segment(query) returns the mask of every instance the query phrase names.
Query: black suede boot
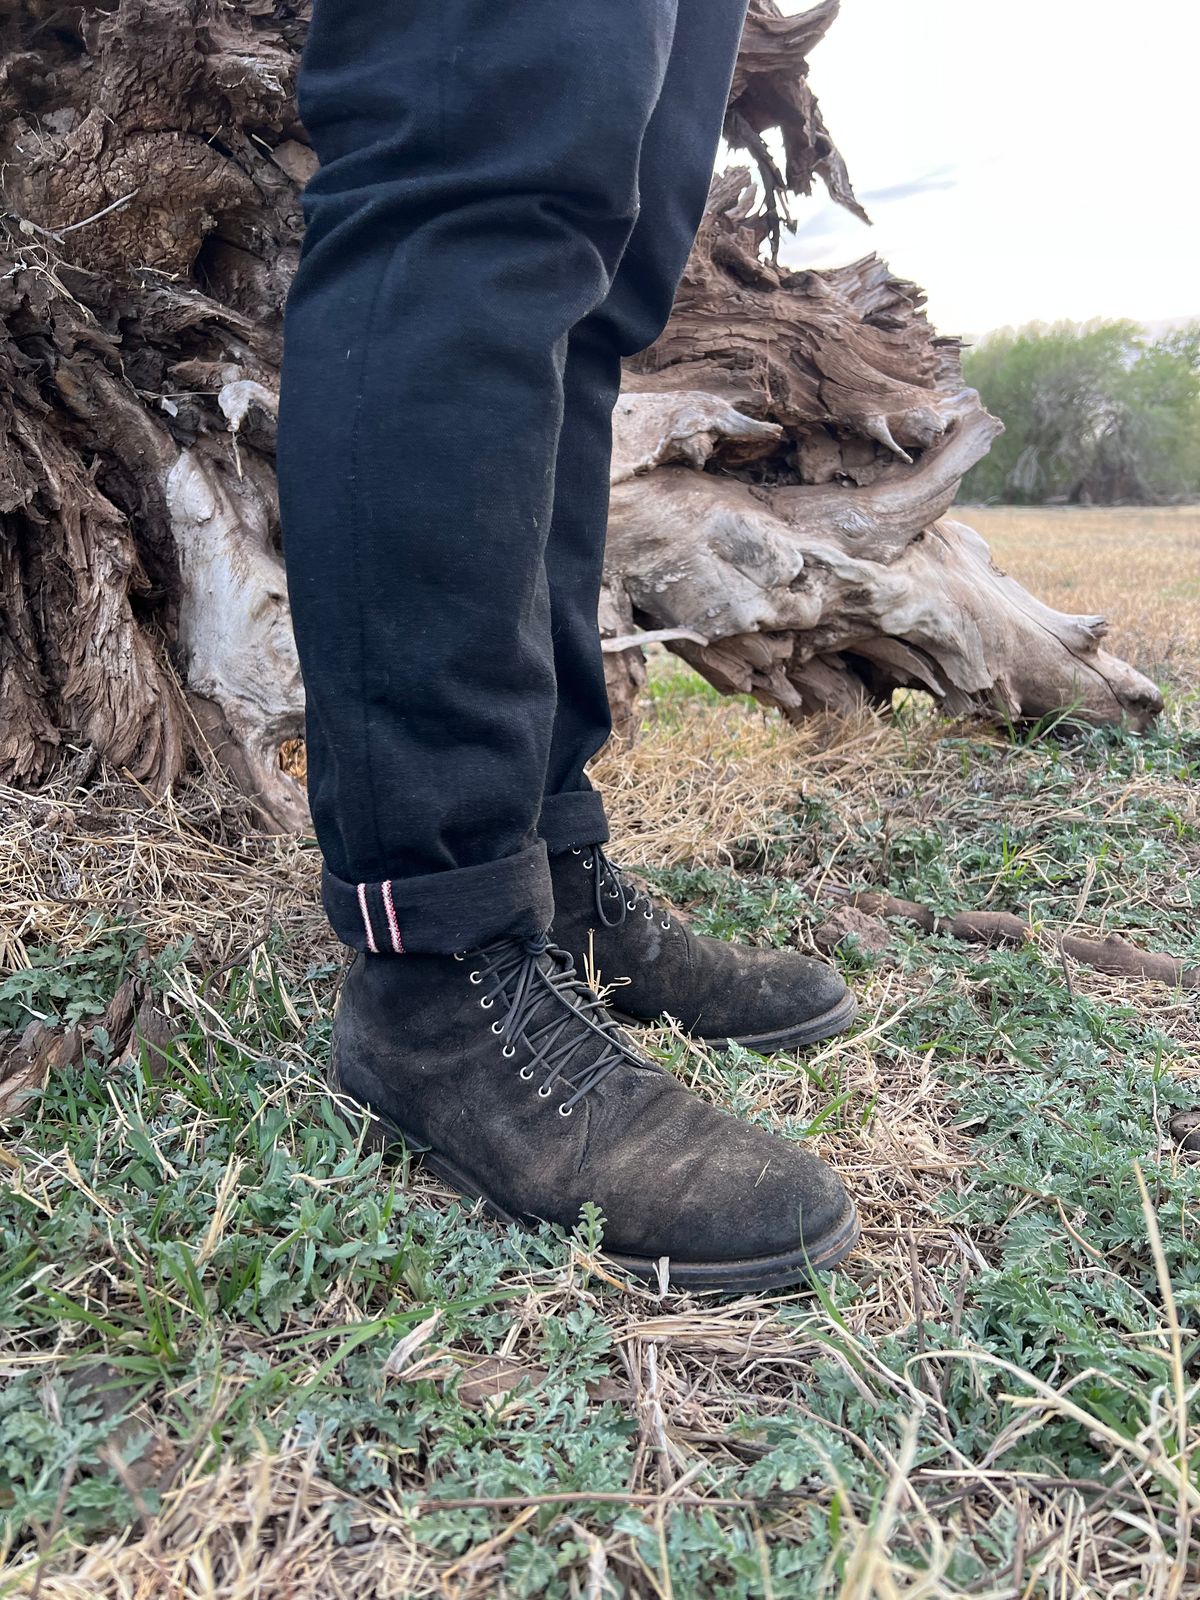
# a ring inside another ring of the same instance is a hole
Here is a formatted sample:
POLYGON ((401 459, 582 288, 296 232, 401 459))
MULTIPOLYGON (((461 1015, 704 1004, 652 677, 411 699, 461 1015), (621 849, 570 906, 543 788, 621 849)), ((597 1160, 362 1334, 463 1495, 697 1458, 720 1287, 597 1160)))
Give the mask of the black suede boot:
POLYGON ((658 906, 610 862, 599 845, 565 851, 550 858, 555 904, 553 938, 605 993, 611 1007, 620 1020, 648 1022, 670 1014, 691 1034, 712 1043, 734 1042, 764 1054, 798 1048, 839 1033, 852 1025, 857 1009, 855 999, 833 967, 795 951, 755 948, 694 934, 678 917, 658 906))
POLYGON ((844 1258, 858 1237, 856 1210, 832 1168, 796 1144, 740 1122, 691 1095, 673 1076, 640 1054, 573 971, 569 957, 544 941, 500 943, 462 957, 358 955, 345 979, 335 1020, 331 1072, 333 1086, 369 1110, 377 1137, 400 1136, 441 1178, 504 1221, 549 1221, 573 1228, 584 1201, 596 1202, 605 1215, 604 1251, 627 1271, 654 1282, 660 1258, 669 1257, 669 1279, 680 1288, 750 1292, 798 1282, 844 1258))

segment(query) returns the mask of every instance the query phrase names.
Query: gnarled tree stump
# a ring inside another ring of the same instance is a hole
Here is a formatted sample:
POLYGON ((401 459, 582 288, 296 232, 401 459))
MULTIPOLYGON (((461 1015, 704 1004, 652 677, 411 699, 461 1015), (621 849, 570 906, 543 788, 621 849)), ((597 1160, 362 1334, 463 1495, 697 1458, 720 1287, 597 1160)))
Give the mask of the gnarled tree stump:
MULTIPOLYGON (((922 310, 923 296, 873 257, 827 272, 791 272, 759 259, 761 229, 747 173, 738 170, 719 178, 668 329, 655 347, 635 363, 617 409, 605 607, 616 628, 668 630, 667 644, 724 691, 751 693, 795 718, 819 710, 846 710, 864 698, 886 705, 899 686, 927 690, 952 713, 989 710, 1019 721, 1070 707, 1081 718, 1146 723, 1162 706, 1155 685, 1101 648, 1105 620, 1055 613, 998 570, 977 533, 947 516, 964 473, 984 454, 1001 426, 962 383, 957 342, 935 336, 922 310)), ((609 663, 612 698, 627 713, 641 663, 626 653, 609 663)))
MULTIPOLYGON (((199 739, 215 743, 275 824, 294 827, 305 817, 303 790, 280 765, 280 746, 302 734, 302 695, 283 582, 272 462, 282 308, 300 242, 299 191, 314 165, 291 95, 308 9, 306 0, 94 0, 8 0, 0 24, 0 779, 34 784, 52 770, 68 740, 84 741, 155 788, 176 780, 199 739)), ((916 682, 956 709, 995 704, 1018 716, 1076 703, 1087 716, 1147 719, 1159 705, 1152 685, 1098 649, 1102 623, 1050 613, 991 568, 980 540, 945 516, 959 479, 996 428, 960 384, 956 346, 928 329, 918 292, 871 259, 832 273, 788 273, 762 258, 788 200, 820 178, 838 203, 859 208, 807 81, 807 55, 837 13, 836 0, 787 18, 768 0, 753 0, 728 113, 727 135, 757 162, 766 204, 754 214, 743 176, 721 179, 669 329, 631 371, 620 408, 608 580, 601 608, 619 714, 640 671, 629 636, 656 631, 722 688, 749 689, 794 716, 916 682), (783 131, 784 171, 762 138, 773 126, 783 131)))

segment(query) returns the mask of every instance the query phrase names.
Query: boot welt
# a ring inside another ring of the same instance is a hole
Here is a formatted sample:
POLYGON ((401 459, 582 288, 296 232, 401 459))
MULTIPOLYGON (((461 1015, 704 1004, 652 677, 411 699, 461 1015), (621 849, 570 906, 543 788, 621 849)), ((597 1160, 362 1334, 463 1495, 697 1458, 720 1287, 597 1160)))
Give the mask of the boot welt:
MULTIPOLYGON (((817 1238, 775 1255, 710 1262, 669 1261, 669 1280, 674 1287, 694 1292, 753 1293, 813 1282, 818 1272, 831 1270, 851 1252, 859 1240, 861 1226, 855 1205, 850 1199, 838 1220, 817 1238)), ((656 1283, 660 1280, 657 1260, 605 1251, 606 1258, 639 1279, 656 1283)))
MULTIPOLYGON (((719 1050, 733 1043, 765 1056, 804 1047, 834 1036, 848 1029, 855 1020, 858 1010, 857 1000, 850 990, 840 1000, 826 1011, 792 1026, 764 1034, 736 1037, 707 1035, 701 1027, 685 1030, 709 1046, 719 1050)), ((614 1019, 626 1026, 652 1026, 656 1018, 635 1018, 612 1008, 614 1019)))
MULTIPOLYGON (((854 1202, 848 1199, 846 1209, 817 1239, 804 1241, 792 1250, 767 1256, 739 1258, 711 1262, 667 1260, 670 1284, 680 1290, 732 1293, 760 1292, 813 1281, 816 1272, 833 1268, 847 1256, 857 1243, 861 1229, 854 1202)), ((362 1107, 369 1145, 381 1150, 400 1142, 441 1180, 465 1198, 481 1203, 490 1216, 505 1225, 537 1226, 541 1219, 510 1214, 443 1154, 410 1137, 392 1118, 362 1107)), ((639 1280, 657 1284, 660 1280, 659 1259, 603 1251, 604 1258, 639 1280)), ((332 1090, 342 1099, 354 1099, 343 1089, 331 1063, 327 1076, 332 1090)))

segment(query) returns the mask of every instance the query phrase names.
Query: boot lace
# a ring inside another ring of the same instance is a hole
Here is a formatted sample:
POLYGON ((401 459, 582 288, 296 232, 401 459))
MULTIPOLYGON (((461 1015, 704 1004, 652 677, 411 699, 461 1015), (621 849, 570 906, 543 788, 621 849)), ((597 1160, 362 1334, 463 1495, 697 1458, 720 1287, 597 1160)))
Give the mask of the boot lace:
POLYGON ((471 963, 468 981, 481 989, 479 1004, 487 1012, 500 1005, 502 1014, 491 1022, 492 1032, 503 1040, 501 1055, 511 1061, 523 1046, 530 1056, 517 1075, 526 1083, 540 1070, 543 1075, 537 1094, 547 1100, 558 1083, 574 1091, 558 1105, 559 1116, 569 1117, 578 1102, 617 1068, 631 1063, 643 1068, 650 1065, 631 1048, 608 1014, 606 1006, 576 974, 571 956, 544 937, 525 941, 505 941, 454 957, 471 963), (595 1034, 602 1045, 593 1059, 569 1074, 567 1069, 580 1053, 580 1026, 595 1034))
POLYGON ((596 844, 585 848, 572 848, 571 854, 582 859, 583 868, 592 871, 596 912, 602 926, 612 929, 622 925, 629 914, 640 912, 648 922, 660 917, 660 926, 667 931, 672 926, 670 916, 660 910, 646 893, 640 889, 609 859, 600 845, 596 844))

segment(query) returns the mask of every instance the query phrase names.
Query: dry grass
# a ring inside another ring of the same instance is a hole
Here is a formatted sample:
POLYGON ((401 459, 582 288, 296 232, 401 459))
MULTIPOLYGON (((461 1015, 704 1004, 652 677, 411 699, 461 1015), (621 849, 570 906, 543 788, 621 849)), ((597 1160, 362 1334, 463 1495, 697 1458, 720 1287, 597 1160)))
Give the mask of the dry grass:
MULTIPOLYGON (((1020 1402, 984 1457, 962 1454, 943 1395, 949 1365, 970 1363, 981 1396, 993 1378, 988 1351, 972 1343, 962 1321, 971 1283, 1000 1258, 996 1230, 951 1219, 946 1198, 970 1193, 976 1159, 952 1073, 900 1027, 911 1007, 962 1003, 977 991, 973 965, 930 956, 882 961, 858 975, 863 1021, 854 1036, 824 1045, 806 1063, 744 1061, 732 1086, 726 1062, 665 1032, 655 1039, 697 1091, 769 1120, 813 1121, 833 1096, 844 1100, 818 1141, 860 1199, 866 1228, 852 1295, 835 1310, 791 1294, 706 1306, 613 1281, 575 1243, 553 1268, 514 1269, 503 1356, 528 1382, 487 1402, 500 1414, 538 1416, 541 1329, 580 1308, 604 1319, 613 1349, 608 1395, 633 1421, 637 1443, 622 1502, 647 1532, 595 1532, 586 1490, 494 1502, 464 1481, 457 1494, 490 1520, 456 1552, 431 1546, 421 1523, 434 1482, 412 1454, 391 1460, 392 1486, 369 1496, 334 1488, 310 1445, 219 1456, 205 1430, 165 1484, 162 1510, 145 1512, 130 1531, 62 1554, 43 1572, 25 1555, 0 1589, 36 1600, 296 1600, 427 1595, 459 1600, 504 1593, 506 1553, 534 1527, 550 1542, 577 1541, 573 1593, 702 1600, 699 1590, 672 1589, 665 1539, 687 1506, 748 1516, 757 1541, 804 1543, 837 1505, 840 1556, 816 1591, 850 1600, 1026 1596, 1177 1600, 1200 1593, 1188 1528, 1200 1505, 1186 1468, 1199 1445, 1172 1286, 1161 1270, 1154 1347, 1175 1353, 1179 1381, 1155 1402, 1153 1425, 1134 1441, 1112 1428, 1079 1379, 1050 1384, 1013 1368, 1003 1384, 1020 1402), (811 1424, 873 1473, 883 1496, 863 1497, 833 1464, 786 1494, 729 1501, 710 1487, 713 1476, 752 1465, 766 1450, 736 1424, 749 1410, 759 1419, 811 1424), (832 1356, 860 1388, 911 1419, 897 1446, 814 1414, 811 1371, 832 1356), (1020 1433, 1071 1416, 1108 1462, 1098 1478, 1006 1468, 1005 1451, 1020 1433), (1012 1563, 966 1589, 949 1576, 953 1552, 992 1522, 1019 1529, 1012 1563), (924 1360, 923 1332, 941 1329, 959 1350, 924 1360), (901 1361, 887 1339, 916 1332, 917 1356, 901 1361)), ((868 836, 882 883, 907 838, 934 827, 951 843, 989 817, 1023 843, 968 886, 976 905, 1001 904, 1016 878, 1032 915, 1056 901, 1060 830, 1098 819, 1131 847, 1140 816, 1168 808, 1179 817, 1180 861, 1199 871, 1197 796, 1151 768, 1128 775, 1081 763, 1070 799, 1027 782, 1041 755, 1014 756, 984 795, 961 738, 932 718, 822 722, 795 729, 745 706, 686 697, 663 707, 638 745, 608 753, 598 769, 624 860, 651 870, 698 865, 745 872, 756 855, 815 906, 860 880, 868 836)), ((194 952, 159 997, 168 1014, 197 1020, 211 1043, 244 1039, 256 1002, 234 1023, 218 1010, 221 973, 247 965, 294 1010, 327 994, 309 967, 330 952, 315 903, 317 858, 310 845, 246 836, 236 803, 204 784, 159 804, 105 778, 85 793, 0 794, 0 927, 5 965, 19 969, 40 944, 85 950, 115 915, 138 922, 152 951, 190 937, 194 952)), ((1111 611, 1115 645, 1142 663, 1167 660, 1181 684, 1200 682, 1195 513, 990 513, 971 514, 1006 567, 1058 605, 1111 611), (1096 571, 1096 548, 1110 551, 1112 576, 1096 571)), ((1063 931, 1149 930, 1180 887, 1167 873, 1142 879, 1138 895, 1097 899, 1090 879, 1067 910, 1045 915, 1038 941, 1056 984, 1063 931)), ((1150 1016, 1178 1049, 1176 1071, 1200 1073, 1200 1020, 1187 997, 1077 969, 1065 976, 1073 994, 1150 1016)), ((424 1326, 388 1365, 389 1383, 418 1386, 485 1360, 471 1337, 424 1326)), ((51 1196, 70 1155, 33 1159, 14 1130, 0 1156, 27 1192, 51 1196)), ((300 1070, 280 1093, 300 1113, 319 1091, 301 1072, 316 1065, 297 1038, 270 1049, 300 1070)), ((982 1079, 1012 1073, 1003 1030, 981 1031, 968 1065, 982 1079)), ((7 1375, 69 1354, 69 1340, 52 1352, 16 1344, 0 1354, 7 1375)), ((1086 1240, 1078 1277, 1124 1271, 1122 1252, 1099 1252, 1086 1240)), ((452 1214, 459 1202, 417 1172, 410 1181, 432 1212, 452 1214)), ((329 1318, 351 1323, 371 1314, 345 1289, 329 1318)), ((813 919, 797 914, 787 935, 809 943, 813 919)), ((1174 1159, 1167 1130, 1145 1159, 1174 1159)), ((1160 1265, 1153 1207, 1144 1220, 1160 1265)), ((1089 1224, 1062 1212, 1072 1238, 1089 1224)))
POLYGON ((1004 507, 968 507, 960 514, 990 543, 995 562, 1050 605, 1069 613, 1104 614, 1110 622, 1110 649, 1155 679, 1166 675, 1188 689, 1200 686, 1200 506, 1174 507, 1016 508, 1004 507))
MULTIPOLYGON (((39 945, 85 952, 120 918, 136 925, 151 955, 188 939, 192 955, 158 998, 171 1017, 193 1017, 210 978, 234 964, 262 964, 261 941, 270 929, 280 936, 271 972, 287 989, 300 989, 306 968, 333 952, 318 901, 319 857, 310 842, 244 833, 236 798, 201 784, 155 802, 110 777, 75 796, 48 788, 35 798, 0 789, 0 930, 3 966, 18 970, 39 945)), ((765 822, 806 797, 835 807, 847 841, 885 793, 911 788, 911 736, 871 715, 791 727, 775 716, 739 705, 692 702, 674 727, 663 722, 630 748, 614 749, 597 767, 622 859, 635 867, 730 866, 765 822)), ((832 1041, 808 1057, 809 1075, 770 1061, 746 1079, 747 1108, 808 1122, 818 1116, 833 1081, 857 1106, 878 1105, 870 1132, 829 1149, 859 1198, 866 1220, 866 1246, 890 1252, 886 1294, 866 1296, 859 1308, 863 1328, 878 1333, 911 1317, 909 1251, 914 1240, 939 1263, 951 1247, 947 1227, 933 1217, 932 1202, 959 1168, 964 1149, 928 1060, 914 1056, 891 1061, 883 1076, 874 1051, 912 998, 891 972, 860 988, 861 1021, 852 1039, 832 1041)), ((658 1043, 683 1049, 692 1086, 719 1102, 725 1097, 721 1060, 681 1036, 658 1035, 658 1043)), ((836 845, 813 873, 795 859, 784 868, 822 901, 844 884, 836 845)), ((922 737, 935 753, 938 724, 930 720, 922 737)), ((792 936, 811 949, 811 927, 797 925, 792 936)))
POLYGON ((272 924, 301 941, 300 956, 328 945, 328 933, 313 894, 319 883, 319 859, 312 841, 255 834, 239 798, 208 781, 188 785, 181 793, 156 799, 109 774, 84 791, 53 781, 35 797, 0 786, 0 968, 17 971, 28 964, 30 952, 51 942, 73 951, 84 951, 118 920, 137 925, 152 953, 190 939, 199 969, 215 968, 253 946, 272 924))

